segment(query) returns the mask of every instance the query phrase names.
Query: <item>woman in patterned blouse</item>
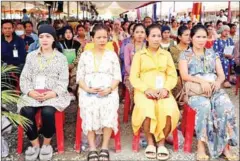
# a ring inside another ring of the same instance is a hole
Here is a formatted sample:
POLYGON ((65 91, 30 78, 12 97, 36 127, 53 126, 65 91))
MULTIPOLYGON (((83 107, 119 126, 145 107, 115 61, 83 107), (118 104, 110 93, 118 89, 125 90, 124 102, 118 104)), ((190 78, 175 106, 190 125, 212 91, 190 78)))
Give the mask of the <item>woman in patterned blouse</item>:
POLYGON ((31 120, 33 124, 26 129, 26 133, 32 145, 26 151, 25 156, 25 160, 36 160, 39 154, 40 160, 51 160, 53 152, 52 146, 50 145, 51 139, 55 131, 55 114, 56 110, 63 111, 70 103, 70 96, 67 91, 69 73, 68 72, 68 65, 66 57, 61 53, 55 49, 56 37, 56 32, 54 28, 49 25, 45 24, 40 27, 38 32, 39 38, 40 48, 32 52, 27 56, 26 63, 21 74, 20 79, 20 87, 23 94, 18 104, 18 111, 20 111, 20 114, 31 120), (40 145, 38 137, 38 132, 35 120, 35 115, 40 108, 41 110, 42 126, 40 130, 44 138, 42 146, 40 150, 40 145))
POLYGON ((205 45, 207 40, 207 32, 206 28, 202 25, 197 25, 192 28, 190 35, 192 42, 191 48, 182 52, 180 56, 179 65, 180 76, 184 82, 190 82, 195 83, 194 87, 200 86, 203 92, 201 95, 189 96, 187 102, 192 109, 196 111, 195 128, 198 143, 197 146, 197 160, 208 160, 210 156, 206 155, 205 142, 207 146, 211 157, 214 158, 218 158, 221 154, 225 155, 228 160, 237 160, 236 156, 233 156, 228 147, 228 145, 235 146, 237 145, 237 140, 238 128, 236 123, 235 112, 235 108, 226 92, 221 88, 221 84, 224 82, 225 78, 219 55, 211 49, 205 49, 205 45))
POLYGON ((88 155, 88 160, 105 160, 109 160, 108 144, 113 130, 115 134, 118 132, 118 112, 119 104, 118 85, 121 80, 120 64, 117 56, 115 52, 106 49, 105 47, 107 43, 107 27, 101 24, 96 24, 93 28, 91 34, 94 44, 94 48, 89 50, 85 50, 81 55, 80 60, 78 64, 77 77, 77 83, 79 83, 79 104, 81 112, 80 115, 82 119, 82 128, 84 133, 88 138, 88 142, 90 147, 90 151, 88 155), (96 148, 95 141, 95 134, 103 132, 103 141, 102 145, 101 150, 98 155, 96 148))

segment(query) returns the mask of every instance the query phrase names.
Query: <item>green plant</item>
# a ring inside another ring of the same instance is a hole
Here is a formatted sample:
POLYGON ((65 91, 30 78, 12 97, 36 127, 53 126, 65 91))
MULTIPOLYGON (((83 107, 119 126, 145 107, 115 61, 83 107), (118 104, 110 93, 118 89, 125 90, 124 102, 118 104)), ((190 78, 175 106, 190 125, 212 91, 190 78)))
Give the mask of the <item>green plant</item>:
POLYGON ((2 112, 3 110, 2 115, 6 116, 15 126, 20 125, 24 128, 25 128, 31 124, 33 123, 28 119, 24 117, 19 114, 11 112, 12 111, 6 108, 9 106, 11 106, 15 104, 19 101, 19 92, 14 89, 15 87, 9 82, 12 82, 17 81, 15 77, 12 77, 15 75, 19 73, 19 69, 15 66, 10 65, 2 64, 1 69, 1 87, 2 89, 1 94, 1 98, 2 102, 1 105, 2 112), (3 109, 3 105, 5 106, 3 109))

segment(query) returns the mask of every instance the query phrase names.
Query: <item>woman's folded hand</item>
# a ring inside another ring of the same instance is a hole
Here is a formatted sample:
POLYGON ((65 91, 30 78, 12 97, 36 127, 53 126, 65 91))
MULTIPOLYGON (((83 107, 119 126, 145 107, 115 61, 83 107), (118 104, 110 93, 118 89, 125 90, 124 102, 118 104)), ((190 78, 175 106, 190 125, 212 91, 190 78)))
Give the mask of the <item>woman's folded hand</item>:
POLYGON ((211 96, 212 94, 212 88, 210 83, 206 81, 201 81, 200 85, 201 85, 203 91, 207 96, 211 96))

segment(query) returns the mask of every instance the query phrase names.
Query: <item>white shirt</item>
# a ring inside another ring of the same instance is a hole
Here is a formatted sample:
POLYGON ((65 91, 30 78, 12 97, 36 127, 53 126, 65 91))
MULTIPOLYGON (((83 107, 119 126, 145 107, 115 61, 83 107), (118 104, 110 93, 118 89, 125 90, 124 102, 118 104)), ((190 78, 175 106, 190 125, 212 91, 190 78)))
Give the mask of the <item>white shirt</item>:
POLYGON ((181 21, 185 22, 186 23, 191 20, 190 17, 186 16, 188 17, 184 18, 186 17, 182 17, 181 21))
POLYGON ((223 17, 218 16, 217 19, 217 20, 221 20, 223 22, 227 22, 227 19, 229 19, 225 16, 221 16, 223 17))

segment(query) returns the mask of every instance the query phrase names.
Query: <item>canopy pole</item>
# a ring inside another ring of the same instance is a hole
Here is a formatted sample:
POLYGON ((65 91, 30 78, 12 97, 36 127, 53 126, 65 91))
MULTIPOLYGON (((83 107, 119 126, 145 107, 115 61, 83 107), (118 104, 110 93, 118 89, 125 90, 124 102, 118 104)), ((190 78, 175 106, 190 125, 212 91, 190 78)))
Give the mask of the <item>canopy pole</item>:
POLYGON ((12 20, 12 16, 11 5, 11 1, 9 1, 10 11, 11 18, 12 20))
POLYGON ((162 1, 160 1, 160 20, 162 20, 162 1))
POLYGON ((68 20, 69 18, 69 9, 70 11, 69 6, 69 0, 67 4, 67 8, 68 20))
POLYGON ((77 19, 79 19, 79 2, 77 0, 77 19))
POLYGON ((232 1, 228 0, 228 19, 227 20, 229 24, 231 21, 231 2, 232 1))
POLYGON ((173 12, 175 12, 175 2, 174 0, 173 8, 173 12))

